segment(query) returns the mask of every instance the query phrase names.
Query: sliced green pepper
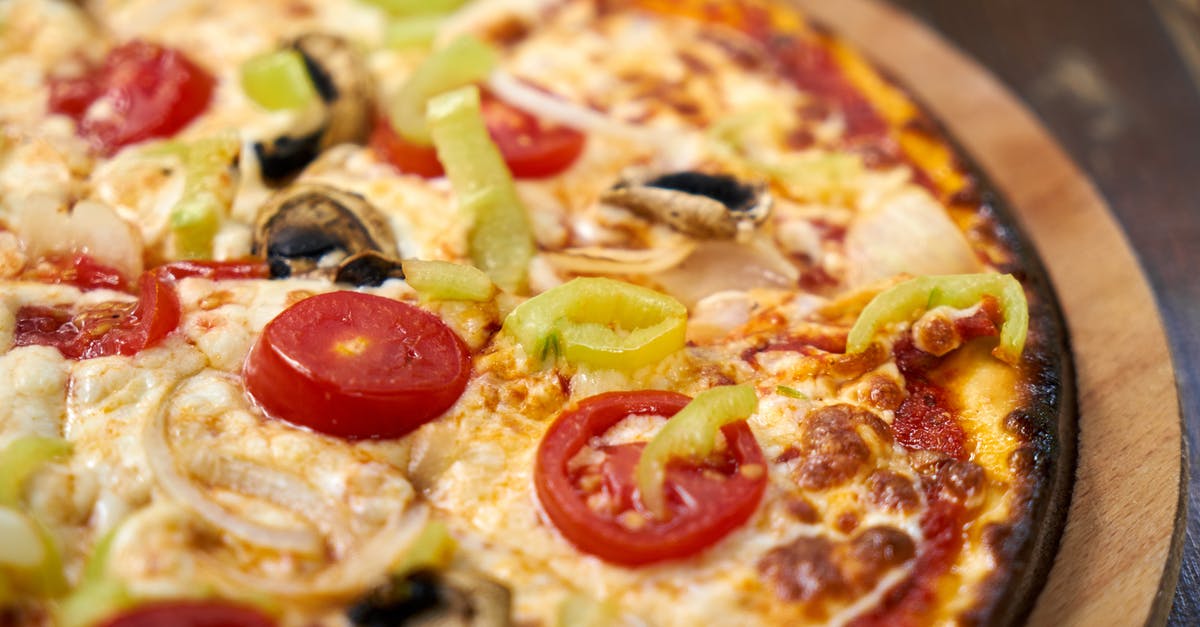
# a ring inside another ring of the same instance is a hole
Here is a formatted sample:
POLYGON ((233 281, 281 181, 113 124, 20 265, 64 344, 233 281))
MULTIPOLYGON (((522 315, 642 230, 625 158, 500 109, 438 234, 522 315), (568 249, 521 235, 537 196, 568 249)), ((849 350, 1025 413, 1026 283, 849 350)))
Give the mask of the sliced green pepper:
POLYGON ((225 184, 224 177, 230 176, 240 152, 241 142, 236 132, 231 131, 189 142, 168 141, 151 148, 149 154, 165 154, 177 156, 183 163, 185 178, 183 193, 170 214, 171 242, 176 257, 191 259, 211 257, 214 238, 233 201, 233 187, 225 184))
POLYGON ((558 627, 610 627, 620 624, 620 618, 618 609, 615 603, 610 599, 599 601, 578 593, 572 593, 563 600, 559 607, 557 622, 558 627))
POLYGON ((393 99, 389 110, 390 120, 397 133, 410 143, 427 146, 432 142, 431 132, 426 117, 427 103, 435 96, 479 81, 485 78, 497 64, 497 55, 492 48, 473 36, 464 35, 432 54, 416 69, 393 99))
POLYGON ((702 459, 712 453, 715 446, 717 433, 720 427, 746 419, 757 410, 757 396, 752 385, 742 385, 716 387, 702 392, 670 419, 644 449, 636 466, 635 477, 642 502, 657 519, 667 518, 665 490, 665 475, 668 462, 674 459, 702 459))
POLYGON ((453 12, 468 1, 466 0, 363 0, 366 2, 394 15, 433 14, 443 14, 453 12))
POLYGON ((311 103, 317 95, 302 54, 293 48, 266 53, 249 59, 241 67, 241 86, 246 95, 258 105, 270 110, 298 109, 311 103))
POLYGON ((79 585, 59 603, 57 615, 59 627, 84 627, 94 624, 98 619, 115 614, 133 603, 133 597, 125 585, 108 574, 112 545, 121 525, 116 525, 103 535, 97 542, 90 557, 85 564, 79 585))
POLYGON ((421 48, 427 48, 432 46, 441 26, 445 21, 445 17, 440 15, 419 15, 395 20, 388 23, 384 32, 384 44, 388 47, 396 49, 421 48))
POLYGON ((489 135, 481 112, 479 90, 474 86, 467 86, 436 97, 429 102, 428 118, 438 157, 445 169, 457 196, 460 209, 472 222, 468 237, 468 245, 472 261, 500 287, 511 292, 521 291, 525 287, 528 265, 535 251, 532 229, 524 206, 517 194, 510 171, 489 135))
POLYGON ((51 438, 33 435, 21 437, 11 442, 0 454, 0 505, 14 507, 19 503, 24 484, 33 473, 45 463, 68 456, 71 451, 71 444, 59 438, 51 438))
POLYGON ((457 543, 449 533, 444 523, 437 521, 431 521, 421 532, 415 540, 394 573, 400 575, 424 569, 442 570, 448 566, 457 548, 457 543))
POLYGON ((646 288, 607 278, 578 278, 547 291, 523 303, 505 318, 503 329, 522 343, 528 355, 543 359, 560 355, 569 361, 604 368, 631 370, 660 360, 685 345, 687 311, 683 305, 671 297, 646 288))
POLYGON ((1024 289, 1012 275, 982 273, 957 275, 924 276, 901 283, 880 293, 864 308, 848 335, 847 353, 858 353, 866 350, 877 331, 884 325, 911 320, 922 312, 940 306, 963 308, 976 304, 987 294, 998 300, 1004 320, 1000 334, 1000 342, 993 354, 1006 363, 1017 365, 1022 354, 1028 331, 1028 307, 1024 289))
POLYGON ((464 300, 480 302, 489 300, 496 294, 496 287, 484 272, 475 267, 442 261, 409 259, 401 261, 406 282, 421 295, 440 300, 464 300))

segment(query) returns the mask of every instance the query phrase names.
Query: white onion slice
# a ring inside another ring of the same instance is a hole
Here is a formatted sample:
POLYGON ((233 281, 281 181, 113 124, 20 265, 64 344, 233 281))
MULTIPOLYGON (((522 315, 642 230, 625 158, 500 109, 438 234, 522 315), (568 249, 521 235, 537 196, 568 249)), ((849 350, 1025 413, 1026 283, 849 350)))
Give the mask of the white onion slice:
POLYGON ((579 274, 597 274, 601 275, 620 274, 653 274, 668 270, 682 263, 695 249, 695 242, 685 241, 678 245, 655 249, 626 249, 595 246, 571 248, 558 252, 543 253, 547 260, 558 269, 579 274))
POLYGON ((961 232, 938 202, 925 190, 914 185, 908 185, 884 196, 867 206, 861 207, 848 229, 845 240, 848 269, 847 281, 851 287, 859 287, 903 273, 914 275, 968 273, 980 271, 980 263, 961 232))
POLYGON ((212 485, 245 495, 261 499, 298 514, 310 520, 327 536, 335 554, 341 554, 351 543, 348 532, 351 527, 348 513, 340 503, 317 492, 309 482, 294 474, 273 469, 251 461, 234 458, 217 458, 202 452, 187 461, 186 466, 198 478, 212 485))
POLYGON ((775 246, 768 237, 762 236, 743 244, 735 241, 709 241, 701 243, 693 254, 676 267, 653 277, 669 293, 691 308, 700 300, 715 293, 732 290, 744 291, 756 288, 783 289, 794 287, 799 278, 799 271, 775 246))
POLYGON ((149 466, 162 489, 172 498, 190 509, 207 522, 228 533, 252 544, 279 550, 312 554, 319 553, 323 546, 321 539, 313 530, 306 528, 285 529, 261 524, 235 516, 205 495, 193 482, 182 475, 178 469, 165 435, 168 398, 175 393, 176 385, 160 403, 154 417, 147 422, 143 432, 143 444, 149 466))
POLYGON ((672 139, 657 129, 636 126, 616 119, 592 109, 544 92, 528 85, 512 75, 500 70, 494 70, 489 78, 488 87, 501 99, 542 119, 558 123, 585 132, 592 132, 651 144, 668 144, 672 139))
POLYGON ((327 598, 349 597, 358 594, 386 575, 396 564, 416 539, 428 520, 428 507, 417 505, 391 516, 382 528, 367 541, 336 564, 306 579, 284 580, 242 572, 210 558, 205 559, 206 566, 212 571, 218 582, 232 592, 248 588, 284 597, 327 598))
POLYGON ((34 195, 17 205, 14 217, 14 230, 19 233, 26 246, 27 257, 34 258, 50 253, 85 253, 100 262, 120 271, 129 279, 141 274, 143 248, 141 236, 137 229, 122 219, 115 210, 103 203, 91 200, 83 200, 75 204, 68 213, 58 201, 48 196, 34 195))

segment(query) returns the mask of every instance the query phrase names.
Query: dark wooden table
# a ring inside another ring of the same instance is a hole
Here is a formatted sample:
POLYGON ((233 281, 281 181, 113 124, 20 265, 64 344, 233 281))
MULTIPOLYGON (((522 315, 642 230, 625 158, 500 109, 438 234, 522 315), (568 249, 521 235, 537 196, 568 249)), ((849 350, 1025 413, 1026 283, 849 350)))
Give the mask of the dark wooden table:
MULTIPOLYGON (((1189 512, 1181 573, 1168 622, 1173 625, 1200 625, 1200 238, 1200 0, 991 0, 983 3, 954 0, 892 0, 926 22, 994 72, 1031 107, 1076 161, 1090 174, 1120 220, 1154 290, 1171 346, 1190 453, 1189 512)), ((1114 350, 1137 351, 1137 346, 1113 346, 1114 350)))

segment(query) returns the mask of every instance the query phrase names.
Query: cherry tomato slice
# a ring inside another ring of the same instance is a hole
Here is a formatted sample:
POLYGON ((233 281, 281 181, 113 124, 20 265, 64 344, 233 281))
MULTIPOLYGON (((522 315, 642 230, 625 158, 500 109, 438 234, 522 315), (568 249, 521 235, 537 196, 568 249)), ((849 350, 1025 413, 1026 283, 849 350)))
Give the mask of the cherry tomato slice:
POLYGON ((243 373, 247 390, 268 415, 330 435, 351 439, 401 437, 447 410, 463 393, 472 367, 467 346, 439 317, 411 305, 377 296, 355 292, 341 291, 314 296, 293 305, 269 323, 247 357, 243 373))
POLYGON ((149 270, 139 278, 139 299, 136 303, 122 302, 110 302, 86 307, 74 313, 67 308, 27 306, 17 310, 14 344, 18 346, 33 345, 53 346, 69 359, 87 359, 112 355, 132 355, 159 342, 178 326, 181 313, 180 303, 170 278, 149 270))
POLYGON ((72 255, 48 255, 23 274, 25 278, 40 282, 72 285, 86 291, 97 289, 107 289, 125 291, 130 287, 127 279, 116 269, 100 263, 86 254, 77 253, 72 255))
POLYGON ((172 627, 275 627, 275 621, 253 608, 216 600, 180 600, 178 601, 161 601, 139 606, 126 611, 102 623, 102 627, 159 627, 168 625, 172 627))
MULTIPOLYGON (((535 117, 484 92, 482 102, 483 114, 490 134, 515 178, 535 178, 552 176, 566 169, 580 156, 585 143, 585 135, 567 127, 544 125, 535 117)), ((384 115, 378 115, 368 144, 379 157, 403 172, 431 178, 444 175, 444 171, 432 146, 420 146, 407 141, 396 133, 384 115)))
POLYGON ((172 136, 206 109, 211 99, 215 84, 213 76, 177 50, 141 40, 131 40, 111 50, 101 65, 82 77, 52 79, 49 85, 49 110, 69 116, 78 122, 78 133, 105 154, 111 154, 123 146, 153 138, 172 136))
POLYGON ((766 467, 761 449, 744 420, 722 428, 728 446, 725 454, 701 464, 674 461, 667 467, 668 519, 660 521, 644 513, 636 496, 634 470, 644 444, 640 442, 599 448, 605 459, 598 467, 570 468, 569 463, 587 444, 630 415, 674 415, 691 400, 688 396, 666 391, 611 392, 586 399, 558 417, 540 444, 535 469, 535 488, 547 516, 564 537, 580 550, 621 566, 637 566, 687 557, 707 548, 744 523, 756 510, 767 484, 766 467))
POLYGON ((539 178, 552 176, 568 168, 581 155, 585 142, 585 135, 575 130, 564 126, 543 124, 539 119, 485 92, 482 102, 482 111, 489 131, 514 176, 518 178, 539 178))
POLYGON ((269 268, 265 262, 257 261, 228 261, 186 260, 168 263, 158 267, 157 271, 175 280, 192 277, 198 277, 216 281, 223 280, 248 279, 265 279, 270 277, 269 268))

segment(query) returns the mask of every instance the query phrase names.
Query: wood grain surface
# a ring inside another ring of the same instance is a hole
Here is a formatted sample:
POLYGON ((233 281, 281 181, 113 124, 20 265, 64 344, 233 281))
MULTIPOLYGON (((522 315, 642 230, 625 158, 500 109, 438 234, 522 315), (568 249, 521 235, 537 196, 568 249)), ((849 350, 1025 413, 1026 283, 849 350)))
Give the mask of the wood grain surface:
POLYGON ((1181 532, 1181 440, 1179 408, 1166 340, 1150 290, 1123 235, 1096 190, 1033 116, 984 70, 903 12, 873 0, 800 0, 801 7, 846 37, 928 104, 1007 197, 1044 260, 1063 305, 1075 352, 1080 408, 1079 467, 1068 523, 1053 570, 1029 622, 1036 625, 1119 625, 1163 622, 1174 589, 1181 532))

